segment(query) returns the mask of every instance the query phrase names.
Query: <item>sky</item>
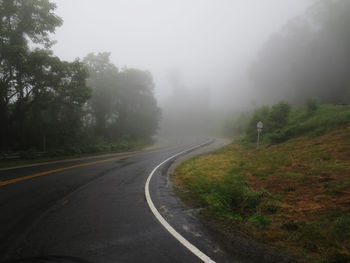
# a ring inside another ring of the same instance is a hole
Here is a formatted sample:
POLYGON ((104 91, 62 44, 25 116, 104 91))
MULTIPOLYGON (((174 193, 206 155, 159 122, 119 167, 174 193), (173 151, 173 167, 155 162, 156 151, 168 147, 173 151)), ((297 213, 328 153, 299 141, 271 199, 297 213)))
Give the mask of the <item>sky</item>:
POLYGON ((161 105, 167 102, 167 98, 172 92, 171 86, 169 82, 169 72, 178 72, 182 84, 191 89, 209 88, 214 102, 218 105, 236 105, 240 107, 249 100, 249 80, 246 75, 247 68, 256 55, 263 44, 272 34, 278 31, 288 20, 304 13, 313 0, 98 0, 53 0, 57 5, 56 13, 64 20, 63 25, 57 29, 53 37, 57 42, 53 49, 55 54, 61 58, 70 61, 76 58, 82 58, 91 52, 111 52, 111 61, 119 67, 127 67, 148 70, 152 73, 155 83, 155 93, 161 105))

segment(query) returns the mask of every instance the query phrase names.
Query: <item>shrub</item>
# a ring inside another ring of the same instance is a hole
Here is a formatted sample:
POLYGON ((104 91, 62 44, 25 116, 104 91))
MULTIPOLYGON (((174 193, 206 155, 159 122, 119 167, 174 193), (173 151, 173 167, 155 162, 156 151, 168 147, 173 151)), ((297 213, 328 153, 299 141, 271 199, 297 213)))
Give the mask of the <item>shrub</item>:
POLYGON ((308 99, 306 103, 306 108, 308 113, 313 113, 317 111, 318 107, 319 106, 317 101, 312 99, 308 99))
POLYGON ((279 142, 285 140, 286 134, 282 129, 288 124, 288 118, 291 111, 291 107, 287 102, 282 102, 271 107, 267 106, 264 106, 254 111, 252 116, 246 128, 246 133, 248 140, 252 142, 256 141, 257 135, 257 129, 256 125, 258 121, 262 121, 264 124, 263 134, 268 135, 266 138, 273 141, 273 143, 279 142))
POLYGON ((292 138, 300 136, 311 136, 309 137, 319 136, 338 128, 343 128, 350 124, 350 107, 342 105, 320 105, 313 101, 308 101, 306 108, 301 108, 292 110, 289 104, 282 102, 271 107, 264 106, 254 111, 246 128, 246 140, 252 142, 256 142, 257 136, 256 123, 261 119, 264 123, 262 141, 268 144, 274 144, 281 143, 292 138))
POLYGON ((269 119, 272 131, 273 130, 275 130, 280 129, 286 126, 288 122, 288 118, 291 111, 291 105, 285 102, 279 102, 281 103, 272 106, 272 109, 269 115, 269 119))

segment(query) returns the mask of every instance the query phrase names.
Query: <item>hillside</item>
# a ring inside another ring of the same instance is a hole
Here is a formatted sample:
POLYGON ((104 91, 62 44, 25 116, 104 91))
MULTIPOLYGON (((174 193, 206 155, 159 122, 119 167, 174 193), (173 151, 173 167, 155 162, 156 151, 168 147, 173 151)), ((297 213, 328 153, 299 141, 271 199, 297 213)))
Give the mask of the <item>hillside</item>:
MULTIPOLYGON (((177 193, 186 201, 195 206, 204 207, 202 214, 217 222, 219 227, 232 232, 241 232, 278 250, 286 251, 301 261, 312 262, 350 262, 350 126, 333 128, 316 137, 302 136, 288 140, 283 143, 265 146, 258 150, 248 144, 241 141, 237 141, 214 153, 198 157, 182 164, 175 172, 174 178, 177 193)), ((312 134, 312 129, 307 131, 312 134)))

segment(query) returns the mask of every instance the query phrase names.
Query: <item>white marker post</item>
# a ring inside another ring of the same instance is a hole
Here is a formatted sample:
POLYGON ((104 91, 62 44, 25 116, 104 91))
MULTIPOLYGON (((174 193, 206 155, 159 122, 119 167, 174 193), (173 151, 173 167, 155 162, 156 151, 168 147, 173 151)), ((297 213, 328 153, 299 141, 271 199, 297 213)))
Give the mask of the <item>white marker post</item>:
POLYGON ((257 149, 259 149, 260 139, 260 133, 261 133, 263 129, 263 125, 264 126, 262 121, 258 121, 257 124, 257 130, 258 134, 257 141, 257 149))

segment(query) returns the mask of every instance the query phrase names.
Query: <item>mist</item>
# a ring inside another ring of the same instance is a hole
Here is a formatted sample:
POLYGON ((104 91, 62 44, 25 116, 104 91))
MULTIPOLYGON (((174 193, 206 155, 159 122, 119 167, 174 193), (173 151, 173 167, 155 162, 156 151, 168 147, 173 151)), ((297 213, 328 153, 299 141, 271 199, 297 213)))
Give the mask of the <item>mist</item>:
POLYGON ((271 35, 279 31, 288 20, 303 15, 313 1, 309 0, 273 0, 257 1, 253 0, 243 1, 212 1, 208 0, 178 1, 150 0, 146 1, 126 0, 111 1, 103 0, 98 2, 90 0, 55 0, 57 7, 56 12, 64 21, 63 26, 57 29, 53 38, 58 42, 53 48, 55 54, 61 58, 70 61, 78 57, 82 58, 91 52, 111 52, 110 59, 119 68, 128 67, 151 71, 155 85, 155 95, 159 104, 163 111, 161 127, 169 131, 179 124, 183 127, 196 126, 200 130, 207 130, 198 121, 208 123, 210 115, 221 115, 225 112, 249 109, 260 103, 248 73, 248 69, 262 47, 271 35))
POLYGON ((48 0, 0 0, 0 185, 1 189, 0 262, 198 262, 350 262, 350 0, 48 0))

